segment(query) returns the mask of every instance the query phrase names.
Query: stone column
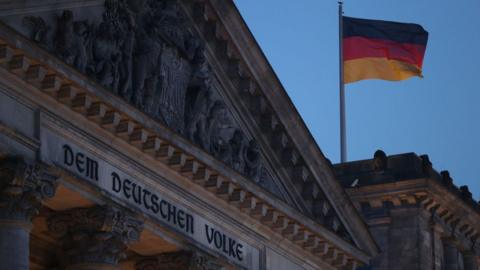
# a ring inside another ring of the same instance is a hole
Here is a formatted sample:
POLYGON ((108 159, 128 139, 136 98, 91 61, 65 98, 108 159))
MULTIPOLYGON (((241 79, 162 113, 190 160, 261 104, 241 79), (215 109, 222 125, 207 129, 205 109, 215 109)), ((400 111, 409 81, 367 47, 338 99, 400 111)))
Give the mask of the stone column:
POLYGON ((47 221, 49 230, 59 238, 62 246, 61 251, 63 256, 60 262, 67 270, 107 270, 118 269, 118 264, 121 259, 125 258, 128 244, 139 240, 141 232, 143 229, 143 223, 122 211, 108 206, 97 206, 90 208, 76 208, 56 213, 49 217, 47 221))
POLYGON ((35 164, 20 157, 13 157, 11 156, 0 159, 0 270, 29 270, 29 235, 32 224, 32 219, 38 212, 42 205, 42 200, 54 196, 57 184, 57 177, 50 173, 46 167, 40 164, 35 164))
POLYGON ((478 265, 479 260, 480 259, 471 252, 467 252, 463 254, 464 265, 464 269, 467 270, 479 270, 479 263, 478 265))
POLYGON ((371 232, 381 251, 378 255, 371 260, 371 264, 374 269, 381 270, 389 270, 389 262, 388 258, 389 252, 389 229, 391 220, 390 217, 385 217, 381 218, 372 219, 368 220, 368 225, 371 232))
POLYGON ((442 270, 443 268, 444 258, 444 254, 442 240, 442 235, 444 232, 442 226, 434 222, 433 221, 431 225, 432 237, 432 250, 433 262, 434 270, 442 270))
POLYGON ((182 251, 170 253, 166 253, 155 256, 144 258, 138 261, 135 265, 135 270, 223 270, 225 269, 220 263, 216 262, 216 259, 202 252, 197 250, 191 251, 182 251))
POLYGON ((389 265, 388 270, 421 270, 433 268, 431 238, 429 223, 430 215, 424 208, 410 206, 410 207, 393 209, 390 211, 391 223, 389 233, 389 265))
POLYGON ((456 245, 455 244, 451 239, 444 239, 443 242, 444 256, 445 266, 444 270, 463 270, 462 265, 463 265, 460 259, 460 255, 456 245))

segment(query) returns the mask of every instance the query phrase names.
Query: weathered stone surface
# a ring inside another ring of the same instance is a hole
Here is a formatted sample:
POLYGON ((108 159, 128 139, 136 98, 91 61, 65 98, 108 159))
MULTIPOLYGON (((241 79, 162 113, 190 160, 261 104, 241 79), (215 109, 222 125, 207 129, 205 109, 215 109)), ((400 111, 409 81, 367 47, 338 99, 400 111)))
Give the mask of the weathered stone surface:
POLYGON ((444 268, 446 270, 462 270, 464 269, 464 265, 462 256, 455 244, 450 240, 452 239, 445 239, 443 242, 444 257, 445 261, 444 268))
POLYGON ((29 270, 29 245, 30 241, 29 237, 29 230, 21 227, 16 224, 14 224, 18 226, 4 226, 3 223, 0 227, 0 270, 9 270, 13 269, 24 270, 29 270))
POLYGON ((220 264, 216 262, 214 258, 202 252, 197 250, 191 251, 182 251, 178 252, 161 254, 156 256, 142 259, 137 262, 135 266, 135 270, 168 270, 172 269, 183 270, 224 270, 225 268, 220 264))
POLYGON ((128 244, 139 240, 141 231, 143 230, 143 223, 122 211, 106 206, 97 206, 92 208, 77 208, 56 213, 49 217, 48 222, 48 227, 51 233, 60 239, 62 248, 61 253, 65 256, 62 263, 69 267, 76 267, 79 265, 107 265, 116 266, 120 259, 125 258, 128 244))
POLYGON ((29 236, 32 218, 37 214, 42 205, 42 200, 54 196, 57 184, 57 177, 49 172, 46 166, 28 161, 23 158, 15 156, 8 156, 0 159, 0 270, 12 269, 25 270, 29 269, 29 236))
POLYGON ((463 254, 464 269, 467 270, 478 270, 479 268, 479 259, 476 255, 471 252, 465 252, 465 254, 463 254))
POLYGON ((390 227, 389 240, 389 269, 419 269, 432 269, 431 244, 428 216, 420 212, 424 209, 414 208, 411 209, 406 209, 392 210, 391 213, 392 222, 390 227), (403 258, 400 260, 397 258, 403 258))
POLYGON ((55 19, 39 16, 24 16, 23 27, 28 29, 29 37, 67 63, 146 113, 187 138, 229 166, 280 197, 281 192, 266 168, 256 141, 240 129, 233 116, 215 88, 214 77, 206 58, 204 44, 193 32, 176 0, 105 0, 102 18, 77 19, 73 10, 65 10, 55 19))
POLYGON ((0 159, 0 221, 16 221, 21 223, 30 224, 33 216, 37 214, 41 205, 42 199, 50 198, 54 196, 57 184, 57 177, 49 171, 47 167, 38 163, 34 163, 26 160, 21 157, 13 156, 8 156, 0 159))
POLYGON ((467 265, 473 269, 477 269, 480 250, 477 246, 477 237, 473 232, 478 230, 478 226, 480 219, 477 203, 471 198, 471 194, 466 186, 456 187, 447 170, 438 174, 433 168, 427 156, 417 156, 412 153, 390 156, 386 156, 382 151, 377 151, 373 159, 339 164, 335 166, 341 182, 362 214, 381 249, 381 253, 371 261, 372 269, 467 269, 467 265))
MULTIPOLYGON (((123 105, 114 109, 120 109, 120 107, 123 109, 127 108, 128 117, 135 116, 136 121, 140 122, 141 125, 146 123, 154 125, 156 127, 160 127, 160 128, 155 131, 161 130, 159 133, 165 132, 169 132, 171 131, 162 128, 154 123, 149 118, 145 118, 143 114, 139 113, 138 111, 134 111, 128 106, 123 106, 126 105, 99 88, 93 83, 89 80, 84 80, 83 76, 80 75, 75 72, 73 72, 60 63, 55 59, 49 59, 48 55, 43 52, 39 50, 29 42, 26 42, 19 37, 23 44, 28 44, 31 48, 35 48, 36 52, 41 52, 41 55, 46 55, 44 59, 48 59, 55 63, 57 65, 52 69, 59 69, 57 70, 51 70, 48 72, 55 72, 59 71, 62 75, 67 70, 66 74, 68 78, 64 78, 64 82, 69 82, 70 78, 72 83, 79 84, 78 90, 80 90, 77 95, 78 96, 82 95, 86 96, 87 95, 92 94, 91 99, 91 103, 87 107, 87 102, 83 102, 79 107, 75 106, 75 110, 81 112, 82 115, 74 115, 77 117, 82 117, 87 116, 91 123, 99 121, 98 115, 103 115, 100 110, 97 111, 95 106, 96 98, 100 97, 104 103, 105 102, 109 103, 109 100, 118 105, 119 104, 123 105), (78 77, 80 78, 83 83, 79 83, 78 77), (83 93, 83 90, 86 90, 87 94, 83 93), (112 99, 104 99, 106 96, 112 99), (84 88, 85 85, 89 86, 84 88), (98 96, 95 94, 99 94, 98 96)), ((277 165, 277 155, 283 155, 286 151, 286 162, 290 165, 286 168, 282 167, 281 165, 274 169, 277 170, 278 167, 278 174, 276 171, 275 176, 287 178, 285 179, 288 180, 290 171, 291 168, 300 165, 305 165, 307 169, 315 168, 315 170, 318 168, 323 168, 324 162, 323 157, 319 151, 314 151, 315 155, 314 156, 320 158, 314 158, 314 160, 318 160, 320 162, 312 162, 308 163, 302 158, 302 154, 303 150, 308 150, 316 147, 298 147, 298 150, 292 142, 289 134, 282 128, 278 118, 276 115, 278 113, 275 111, 271 111, 272 117, 276 119, 272 123, 272 129, 268 130, 268 134, 264 137, 262 137, 261 143, 265 150, 272 150, 264 145, 272 145, 272 147, 279 147, 283 149, 275 149, 277 153, 273 153, 272 157, 269 157, 269 162, 272 162, 272 165, 277 165), (278 139, 270 140, 272 136, 276 136, 279 135, 278 139), (312 164, 316 164, 313 167, 312 164)), ((345 228, 338 227, 339 223, 344 223, 348 225, 350 217, 354 217, 354 223, 360 221, 355 214, 355 212, 351 212, 346 216, 343 212, 343 217, 335 217, 338 210, 337 208, 343 208, 349 205, 342 193, 338 193, 338 189, 334 189, 339 185, 334 185, 333 188, 330 186, 332 177, 329 168, 327 168, 327 174, 329 175, 319 174, 317 170, 314 175, 313 173, 314 180, 318 182, 317 185, 312 185, 312 179, 309 179, 308 185, 303 188, 305 195, 309 200, 318 199, 317 195, 319 194, 318 189, 318 185, 325 184, 325 188, 329 191, 333 191, 331 197, 336 198, 333 200, 326 198, 319 198, 322 200, 333 202, 338 199, 338 206, 333 204, 333 207, 330 207, 329 213, 325 213, 328 223, 332 225, 331 228, 333 232, 348 232, 345 228), (308 192, 311 186, 312 192, 308 192)), ((222 133, 225 132, 226 134, 230 133, 232 135, 225 135, 227 139, 229 137, 228 143, 232 142, 232 146, 230 150, 225 145, 223 141, 219 140, 219 147, 221 156, 226 157, 227 163, 235 164, 231 166, 238 169, 246 167, 245 162, 241 160, 238 156, 242 156, 245 148, 240 144, 236 143, 239 141, 244 141, 246 138, 242 138, 241 134, 235 133, 235 129, 232 128, 223 124, 220 125, 222 133), (228 154, 229 152, 234 153, 233 156, 228 154)), ((228 178, 236 185, 236 180, 237 178, 243 181, 243 178, 239 177, 235 174, 224 168, 221 164, 215 163, 215 168, 218 168, 219 171, 229 173, 228 178)), ((240 70, 245 66, 239 66, 237 62, 244 62, 242 61, 237 61, 231 62, 232 59, 227 59, 229 63, 233 67, 228 69, 229 73, 244 73, 240 70)), ((224 45, 225 49, 224 53, 228 55, 235 54, 235 46, 230 40, 226 40, 224 45)), ((275 206, 279 205, 281 209, 287 209, 289 212, 289 214, 296 214, 296 211, 292 211, 278 200, 273 202, 273 206, 272 204, 264 207, 264 209, 269 210, 275 206)), ((266 214, 264 211, 256 211, 263 208, 263 207, 257 207, 248 211, 253 217, 257 219, 266 214)), ((177 164, 176 158, 179 151, 175 151, 172 157, 169 157, 168 162, 168 166, 171 166, 170 161, 171 163, 172 158, 175 158, 175 171, 179 171, 180 165, 184 162, 180 162, 181 164, 177 164)), ((303 232, 298 235, 291 235, 294 241, 301 244, 305 239, 305 235, 302 230, 299 231, 303 232)), ((265 170, 262 171, 258 169, 257 162, 251 162, 253 163, 250 169, 250 171, 256 174, 265 174, 265 170)), ((224 199, 228 198, 225 194, 229 192, 229 188, 224 189, 222 185, 222 188, 217 190, 217 196, 224 199)), ((252 157, 252 161, 256 161, 260 153, 256 151, 257 146, 253 145, 252 149, 249 156, 252 157)), ((213 161, 210 157, 193 147, 190 148, 194 150, 197 155, 209 160, 206 161, 213 161)), ((179 140, 177 141, 182 143, 181 148, 187 148, 188 151, 188 144, 183 143, 185 142, 176 136, 176 134, 166 133, 169 135, 174 135, 168 138, 174 138, 179 140)), ((335 259, 333 263, 336 265, 344 263, 342 252, 337 252, 339 259, 335 259)), ((73 103, 77 104, 72 100, 77 98, 73 96, 65 99, 65 104, 71 108, 73 103)), ((350 244, 355 242, 345 243, 339 239, 339 242, 343 249, 348 250, 350 249, 350 244)), ((298 201, 295 201, 296 206, 303 211, 307 212, 304 208, 301 201, 299 197, 298 201)), ((255 90, 257 96, 263 100, 263 103, 268 103, 267 98, 261 96, 260 90, 255 90)), ((258 134, 257 127, 256 125, 252 125, 252 130, 249 128, 248 130, 257 135, 262 136, 264 134, 258 134)), ((366 239, 366 241, 359 241, 356 239, 355 243, 367 242, 367 247, 368 245, 372 246, 370 239, 366 239)), ((65 110, 65 118, 70 118, 70 112, 65 110)), ((95 137, 102 137, 102 132, 98 132, 101 134, 89 134, 95 137)), ((362 260, 366 260, 362 253, 354 255, 363 258, 362 260)), ((60 14, 59 18, 63 17, 68 18, 68 13, 66 14, 60 14)), ((330 234, 330 232, 325 232, 326 235, 331 236, 335 239, 337 239, 335 236, 330 234)), ((292 122, 297 122, 298 119, 295 117, 291 117, 292 122)), ((43 103, 43 93, 39 95, 41 101, 39 102, 43 103)), ((258 192, 263 195, 262 191, 256 188, 252 189, 258 192)), ((254 187, 245 182, 241 182, 245 186, 254 187)), ((246 115, 245 119, 251 120, 250 115, 246 115)), ((140 146, 139 142, 135 141, 135 146, 138 147, 140 146)), ((176 179, 180 184, 185 179, 176 179)), ((317 228, 312 224, 307 224, 313 228, 317 228)), ((232 2, 228 2, 227 6, 228 5, 233 6, 232 2)), ((296 190, 292 189, 288 185, 287 190, 296 190)), ((239 106, 240 107, 247 104, 240 103, 239 106)), ((266 194, 263 198, 269 198, 268 194, 266 194)), ((52 27, 52 31, 56 32, 55 27, 52 27)), ((44 91, 48 94, 54 91, 44 91)), ((134 157, 143 157, 136 155, 131 155, 134 157)), ((303 220, 303 216, 300 216, 299 220, 303 220)), ((323 231, 320 231, 319 235, 323 235, 323 231)), ((356 253, 358 251, 354 250, 350 252, 356 253)), ((72 13, 75 17, 79 14, 72 13)), ((34 61, 32 55, 32 63, 36 63, 34 61)), ((139 124, 136 122, 136 130, 139 124)), ((65 109, 64 106, 59 105, 63 109, 65 109)), ((52 88, 55 89, 55 85, 54 83, 52 88)), ((49 109, 54 109, 47 106, 45 106, 49 109)), ((50 98, 47 94, 45 98, 50 98)), ((148 132, 152 133, 152 130, 148 130, 148 132)), ((172 145, 176 146, 176 141, 172 145)), ((336 246, 331 248, 336 250, 336 246)), ((213 3, 213 1, 208 1, 209 3, 213 3)), ((264 111, 264 108, 261 108, 262 112, 264 111)), ((124 150, 129 149, 126 146, 124 150)), ((189 6, 192 2, 188 2, 189 6)), ((88 23, 96 23, 91 21, 88 23)), ((302 225, 300 221, 298 225, 302 225)), ((19 48, 20 51, 24 48, 19 48)), ((78 68, 81 69, 81 64, 78 68)), ((56 25, 54 23, 49 25, 56 25)), ((251 138, 246 137, 247 140, 251 138)), ((317 233, 319 231, 313 230, 317 233)), ((235 56, 238 58, 240 55, 235 56)), ((266 205, 264 204, 257 204, 260 205, 266 205)), ((215 57, 214 60, 218 60, 215 57)), ((259 74, 255 74, 256 77, 259 74)), ((106 105, 112 105, 111 103, 106 105)), ((292 116, 296 116, 293 113, 292 116)), ((217 136, 221 138, 223 136, 217 136)), ((120 147, 121 150, 124 147, 120 147)), ((271 222, 269 219, 267 222, 271 222)), ((343 236, 343 233, 339 234, 343 236)), ((197 4, 201 2, 196 2, 197 4)), ((229 32, 231 29, 229 27, 229 32)), ((165 137, 160 137, 163 139, 165 137)), ((331 206, 331 203, 328 204, 331 206)), ((132 136, 128 136, 129 138, 132 136)), ((296 215, 293 216, 297 217, 296 215)))
POLYGON ((448 171, 444 171, 438 172, 433 169, 427 155, 418 156, 414 153, 408 153, 388 156, 384 156, 383 151, 378 150, 373 159, 369 160, 356 161, 347 163, 337 164, 335 166, 337 176, 342 185, 347 188, 358 178, 356 185, 360 187, 378 184, 392 183, 425 177, 428 177, 443 185, 453 194, 480 213, 480 204, 473 200, 467 186, 458 187, 453 184, 453 181, 448 171))
POLYGON ((389 261, 388 257, 389 251, 389 224, 377 224, 370 227, 370 231, 375 239, 381 250, 379 255, 372 259, 372 265, 374 265, 377 270, 389 270, 389 261))

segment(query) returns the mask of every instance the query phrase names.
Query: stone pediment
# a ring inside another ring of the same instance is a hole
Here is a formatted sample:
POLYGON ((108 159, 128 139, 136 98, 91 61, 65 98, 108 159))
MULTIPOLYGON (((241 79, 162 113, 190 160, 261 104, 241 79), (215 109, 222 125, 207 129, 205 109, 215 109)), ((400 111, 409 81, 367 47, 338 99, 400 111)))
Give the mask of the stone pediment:
POLYGON ((54 13, 25 15, 17 26, 26 35, 47 50, 137 108, 186 138, 229 166, 283 199, 287 193, 271 175, 264 161, 257 142, 242 129, 221 96, 219 84, 205 56, 205 46, 203 41, 194 33, 177 1, 113 0, 106 0, 103 6, 95 8, 95 13, 101 13, 98 17, 86 16, 86 10, 76 9, 60 9, 54 13))
POLYGON ((53 11, 34 10, 29 14, 4 16, 2 20, 89 78, 185 138, 228 166, 283 200, 331 231, 364 250, 372 251, 372 241, 360 219, 335 179, 331 166, 318 149, 293 106, 278 82, 272 82, 273 70, 258 70, 267 63, 237 12, 231 3, 223 4, 229 11, 215 9, 218 1, 134 0, 106 0, 75 8, 66 4, 53 11), (281 94, 271 94, 274 87, 281 94), (248 56, 245 51, 253 48, 248 56))

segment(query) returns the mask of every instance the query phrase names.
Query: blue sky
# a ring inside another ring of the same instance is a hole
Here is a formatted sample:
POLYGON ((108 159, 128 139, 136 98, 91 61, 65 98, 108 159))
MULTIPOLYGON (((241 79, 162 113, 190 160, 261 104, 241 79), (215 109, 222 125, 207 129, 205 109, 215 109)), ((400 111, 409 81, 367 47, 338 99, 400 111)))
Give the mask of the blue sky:
MULTIPOLYGON (((424 79, 414 78, 400 82, 391 82, 371 80, 348 84, 346 88, 348 160, 371 159, 375 150, 382 149, 389 155, 408 152, 428 154, 436 171, 449 170, 456 185, 468 185, 475 198, 480 200, 480 176, 479 169, 480 139, 480 88, 477 80, 480 76, 480 0, 474 0, 346 0, 344 6, 345 16, 419 23, 430 33, 423 68, 424 79)), ((235 0, 236 4, 284 86, 325 155, 335 163, 339 162, 338 77, 338 33, 337 0, 235 0)))

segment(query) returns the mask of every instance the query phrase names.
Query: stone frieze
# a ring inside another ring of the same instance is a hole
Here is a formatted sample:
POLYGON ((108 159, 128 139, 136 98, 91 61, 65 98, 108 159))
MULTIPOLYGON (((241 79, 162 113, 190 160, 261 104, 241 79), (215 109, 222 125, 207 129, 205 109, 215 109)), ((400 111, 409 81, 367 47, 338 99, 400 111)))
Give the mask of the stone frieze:
POLYGON ((144 112, 182 135, 231 167, 275 194, 280 195, 279 190, 266 168, 257 142, 239 129, 230 112, 213 85, 213 75, 205 57, 203 42, 189 28, 187 21, 176 0, 105 0, 102 18, 77 20, 74 11, 64 10, 53 19, 39 16, 25 16, 22 21, 23 27, 27 29, 30 38, 65 62, 144 112))

